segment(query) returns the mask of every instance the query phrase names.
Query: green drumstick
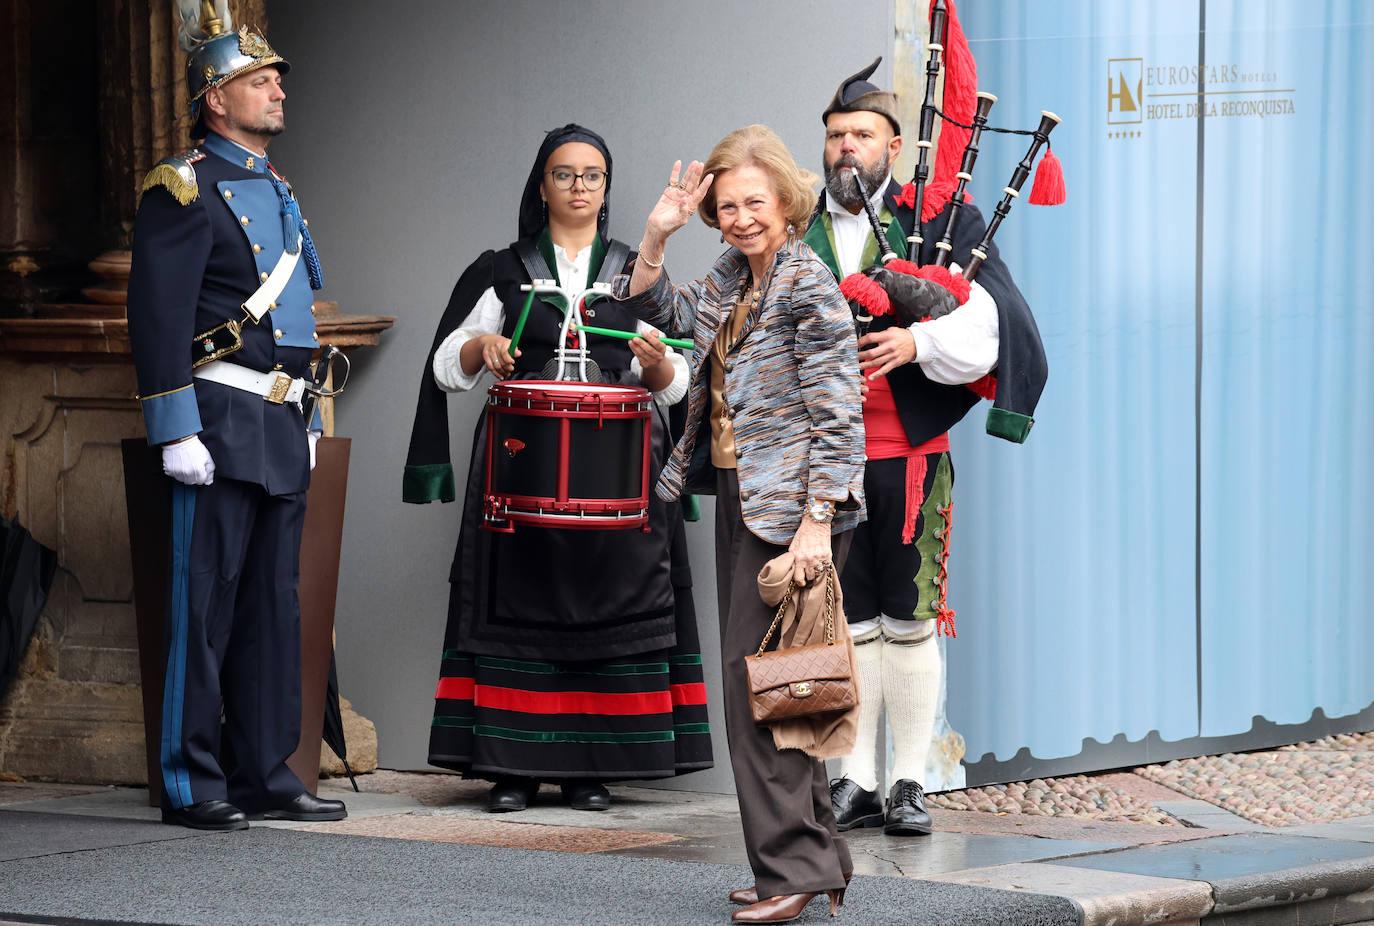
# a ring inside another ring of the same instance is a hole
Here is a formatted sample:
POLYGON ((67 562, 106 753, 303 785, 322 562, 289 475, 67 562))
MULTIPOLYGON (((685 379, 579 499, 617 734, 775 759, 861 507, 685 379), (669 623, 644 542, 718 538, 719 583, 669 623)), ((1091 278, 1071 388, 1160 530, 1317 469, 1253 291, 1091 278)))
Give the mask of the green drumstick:
MULTIPOLYGON (((641 336, 635 332, 582 325, 575 325, 577 330, 599 335, 617 338, 629 341, 641 336)), ((664 337, 660 337, 660 341, 667 346, 689 351, 695 349, 693 340, 664 337)))
POLYGON ((509 356, 514 357, 536 294, 531 286, 509 343, 508 352, 509 356))

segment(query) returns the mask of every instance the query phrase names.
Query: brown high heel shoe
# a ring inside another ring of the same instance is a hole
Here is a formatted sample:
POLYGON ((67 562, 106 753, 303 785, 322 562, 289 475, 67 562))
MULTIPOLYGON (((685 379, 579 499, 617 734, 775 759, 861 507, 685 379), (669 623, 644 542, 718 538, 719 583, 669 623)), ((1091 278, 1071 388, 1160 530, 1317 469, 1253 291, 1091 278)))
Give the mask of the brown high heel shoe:
MULTIPOLYGON (((728 895, 729 903, 746 906, 757 903, 759 899, 756 886, 733 890, 728 895)), ((842 873, 846 890, 853 877, 853 871, 846 873, 842 873)), ((843 888, 840 892, 840 904, 842 904, 843 896, 843 888)))
MULTIPOLYGON (((772 897, 744 907, 732 913, 732 921, 738 923, 780 924, 790 922, 798 918, 810 902, 819 895, 815 892, 806 892, 772 897)), ((836 917, 842 905, 847 888, 825 890, 830 903, 830 917, 836 917)))

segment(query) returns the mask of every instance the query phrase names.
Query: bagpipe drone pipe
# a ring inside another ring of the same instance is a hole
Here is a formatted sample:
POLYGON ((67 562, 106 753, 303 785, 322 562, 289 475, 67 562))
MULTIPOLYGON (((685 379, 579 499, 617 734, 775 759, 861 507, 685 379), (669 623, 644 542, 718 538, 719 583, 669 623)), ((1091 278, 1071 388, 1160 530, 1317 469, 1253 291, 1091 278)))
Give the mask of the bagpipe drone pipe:
MULTIPOLYGON (((849 167, 879 248, 879 265, 843 278, 840 288, 853 307, 860 337, 873 326, 908 325, 938 318, 964 304, 996 236, 1044 148, 1028 200, 1031 205, 1059 205, 1066 197, 1061 165, 1049 147, 1049 136, 1061 120, 1056 114, 1044 110, 1034 131, 989 126, 989 115, 998 98, 990 92, 974 92, 976 72, 957 18, 951 23, 952 4, 947 0, 933 0, 924 99, 920 114, 917 161, 912 181, 904 186, 898 204, 914 210, 913 228, 907 239, 912 260, 902 259, 893 252, 859 171, 849 167), (984 131, 1030 137, 1030 144, 1008 181, 981 238, 961 264, 956 264, 953 250, 956 231, 969 198, 968 191, 984 131), (923 229, 948 203, 948 216, 932 262, 922 265, 923 229), (938 156, 933 181, 931 155, 937 116, 944 124, 942 141, 956 143, 968 133, 957 159, 953 149, 938 156), (959 63, 945 73, 943 109, 936 104, 937 91, 949 41, 959 63), (957 117, 961 109, 966 113, 964 122, 957 117)), ((989 377, 969 387, 990 398, 996 382, 989 377)))

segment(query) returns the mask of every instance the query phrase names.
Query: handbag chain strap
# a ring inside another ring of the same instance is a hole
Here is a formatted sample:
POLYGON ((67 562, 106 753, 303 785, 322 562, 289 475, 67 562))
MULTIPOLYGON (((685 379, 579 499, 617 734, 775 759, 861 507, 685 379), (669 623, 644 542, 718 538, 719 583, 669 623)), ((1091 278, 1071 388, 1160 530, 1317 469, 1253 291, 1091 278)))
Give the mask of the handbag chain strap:
MULTIPOLYGON (((834 586, 835 578, 832 564, 826 564, 824 576, 826 587, 826 608, 825 617, 826 645, 834 645, 834 586)), ((773 621, 765 635, 756 654, 762 656, 774 634, 778 629, 787 608, 791 603, 796 587, 794 581, 789 579, 784 595, 778 607, 773 621)))

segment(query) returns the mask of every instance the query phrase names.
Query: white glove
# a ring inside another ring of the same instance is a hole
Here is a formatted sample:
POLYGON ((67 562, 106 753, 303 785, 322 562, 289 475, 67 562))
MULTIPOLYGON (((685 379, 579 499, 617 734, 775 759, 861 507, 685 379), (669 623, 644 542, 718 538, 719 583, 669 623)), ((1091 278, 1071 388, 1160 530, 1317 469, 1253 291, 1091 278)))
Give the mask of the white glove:
POLYGON ((309 452, 309 459, 310 471, 314 469, 316 465, 316 445, 319 439, 322 435, 322 432, 317 430, 308 430, 307 433, 309 452))
POLYGON ((215 465, 207 449, 197 436, 193 435, 188 439, 162 446, 162 460, 164 473, 183 484, 191 486, 203 486, 212 484, 215 471, 215 465))

